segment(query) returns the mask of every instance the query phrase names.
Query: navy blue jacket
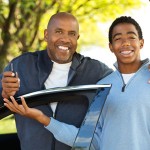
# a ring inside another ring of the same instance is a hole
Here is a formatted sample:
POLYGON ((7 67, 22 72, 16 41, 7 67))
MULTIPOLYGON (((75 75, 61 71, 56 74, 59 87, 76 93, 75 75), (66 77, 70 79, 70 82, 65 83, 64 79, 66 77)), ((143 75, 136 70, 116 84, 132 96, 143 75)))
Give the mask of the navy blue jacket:
MULTIPOLYGON (((48 55, 46 50, 42 50, 44 51, 29 52, 22 55, 12 60, 13 65, 14 67, 14 71, 18 72, 20 80, 20 88, 18 92, 17 92, 15 96, 19 96, 25 94, 45 89, 44 83, 48 77, 51 72, 53 64, 48 55)), ((43 127, 43 125, 34 120, 15 114, 16 123, 17 131, 20 141, 22 150, 70 150, 70 147, 56 140, 53 136, 48 130, 43 127)), ((81 85, 96 84, 99 80, 103 78, 112 72, 106 65, 96 60, 92 59, 88 57, 85 57, 75 52, 73 58, 68 77, 68 85, 81 85)), ((57 105, 55 118, 60 121, 80 127, 80 126, 88 108, 88 104, 86 100, 71 100, 66 102, 62 101, 57 105)), ((35 107, 41 110, 48 116, 52 116, 52 111, 49 105, 44 105, 35 107)), ((5 69, 5 71, 10 70, 10 63, 5 69)), ((0 92, 2 92, 2 86, 0 81, 0 92)), ((1 103, 3 103, 1 95, 0 97, 1 103)), ((0 78, 3 78, 1 73, 0 78)))

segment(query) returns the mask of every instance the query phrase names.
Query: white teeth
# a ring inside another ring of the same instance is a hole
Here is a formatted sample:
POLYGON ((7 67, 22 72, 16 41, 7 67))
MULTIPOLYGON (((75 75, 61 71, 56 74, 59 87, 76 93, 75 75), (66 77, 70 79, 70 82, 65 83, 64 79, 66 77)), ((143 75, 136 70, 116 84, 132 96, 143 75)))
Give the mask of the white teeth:
POLYGON ((131 53, 133 51, 122 51, 121 54, 127 55, 131 53))
POLYGON ((68 47, 60 46, 58 46, 58 48, 64 50, 68 50, 68 47))

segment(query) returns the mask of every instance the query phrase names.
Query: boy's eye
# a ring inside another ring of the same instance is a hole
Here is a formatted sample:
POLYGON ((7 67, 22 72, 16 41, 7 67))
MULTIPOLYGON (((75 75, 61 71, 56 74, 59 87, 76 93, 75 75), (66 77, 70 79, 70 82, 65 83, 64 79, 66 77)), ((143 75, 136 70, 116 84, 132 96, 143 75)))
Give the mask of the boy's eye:
POLYGON ((114 41, 117 41, 121 39, 122 38, 115 38, 114 41))
POLYGON ((134 36, 132 36, 128 38, 132 39, 136 39, 135 38, 134 36))

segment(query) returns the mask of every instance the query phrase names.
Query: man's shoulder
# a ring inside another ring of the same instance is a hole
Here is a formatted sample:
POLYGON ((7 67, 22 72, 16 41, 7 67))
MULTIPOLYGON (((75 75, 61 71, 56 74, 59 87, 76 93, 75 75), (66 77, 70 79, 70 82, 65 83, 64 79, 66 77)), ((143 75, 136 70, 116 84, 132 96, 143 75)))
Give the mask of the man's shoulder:
POLYGON ((39 50, 41 51, 30 52, 26 52, 20 55, 13 59, 13 61, 21 60, 24 59, 24 60, 27 59, 35 59, 39 57, 40 55, 44 55, 46 52, 46 50, 39 50))
POLYGON ((89 66, 89 67, 92 66, 93 68, 98 67, 96 68, 101 70, 102 69, 110 69, 112 73, 113 70, 111 69, 104 63, 99 60, 92 58, 91 57, 82 55, 83 54, 76 53, 76 55, 75 56, 79 63, 80 61, 81 64, 85 64, 89 66))
POLYGON ((102 79, 98 81, 98 84, 103 84, 112 83, 112 82, 117 80, 115 79, 119 76, 116 74, 119 74, 115 71, 112 72, 106 76, 102 79))
POLYGON ((96 73, 94 74, 99 74, 103 76, 101 77, 104 77, 112 72, 113 70, 110 68, 104 63, 98 60, 85 56, 81 55, 82 54, 75 53, 73 61, 73 65, 76 64, 74 65, 79 67, 77 68, 80 68, 82 70, 84 69, 92 71, 90 72, 94 71, 96 73))
POLYGON ((100 61, 95 59, 88 56, 85 56, 79 53, 75 53, 74 57, 76 58, 80 61, 87 61, 91 62, 89 61, 93 62, 100 63, 100 61))

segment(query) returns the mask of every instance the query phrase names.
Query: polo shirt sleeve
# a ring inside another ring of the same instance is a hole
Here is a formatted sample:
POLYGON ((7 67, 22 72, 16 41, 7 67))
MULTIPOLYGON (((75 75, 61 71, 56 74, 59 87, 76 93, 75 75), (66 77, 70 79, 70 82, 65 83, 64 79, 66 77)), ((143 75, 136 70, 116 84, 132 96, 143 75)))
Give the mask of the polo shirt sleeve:
POLYGON ((51 120, 48 126, 45 126, 45 128, 51 132, 57 140, 72 147, 78 132, 79 128, 76 127, 72 125, 66 124, 62 122, 60 122, 51 117, 51 120))

